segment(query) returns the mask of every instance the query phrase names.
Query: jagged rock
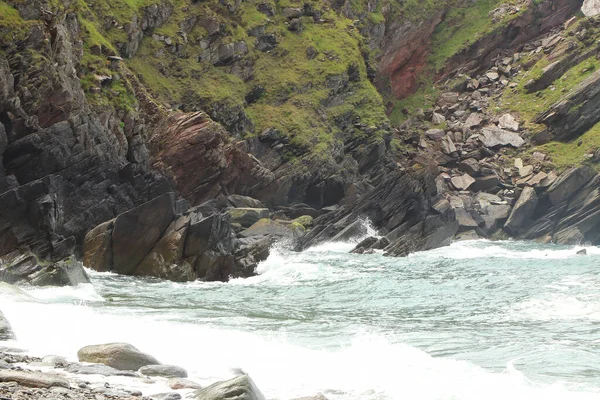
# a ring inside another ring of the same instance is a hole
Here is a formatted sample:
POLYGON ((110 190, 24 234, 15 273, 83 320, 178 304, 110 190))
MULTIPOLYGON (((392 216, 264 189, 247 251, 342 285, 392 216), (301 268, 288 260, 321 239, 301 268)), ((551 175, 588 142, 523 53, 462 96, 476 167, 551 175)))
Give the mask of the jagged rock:
POLYGON ((58 387, 69 388, 70 386, 68 381, 58 376, 47 373, 43 373, 30 371, 6 370, 0 370, 0 382, 16 382, 21 385, 34 388, 45 388, 58 387))
POLYGON ((518 132, 519 130, 519 124, 514 117, 510 114, 504 114, 499 118, 499 122, 498 126, 502 129, 506 129, 511 131, 518 132))
POLYGON ((187 379, 177 378, 172 378, 168 380, 167 384, 170 388, 174 390, 187 389, 203 389, 203 387, 199 384, 187 379))
POLYGON ((451 182, 454 187, 458 190, 467 190, 476 180, 468 174, 465 174, 461 176, 456 176, 451 178, 451 182))
POLYGON ((587 17, 591 17, 600 14, 600 1, 596 0, 584 0, 581 10, 583 14, 587 17))
POLYGON ((91 364, 71 363, 66 366, 65 371, 75 374, 86 375, 120 376, 136 377, 138 376, 135 372, 131 371, 120 370, 103 364, 91 364))
POLYGON ((471 176, 479 176, 481 171, 479 163, 476 159, 470 158, 467 159, 462 161, 459 165, 459 170, 468 174, 471 176))
POLYGON ((195 399, 200 400, 235 400, 239 399, 250 400, 265 400, 265 398, 248 375, 242 375, 227 381, 218 382, 204 389, 199 390, 195 395, 195 399))
POLYGON ((526 142, 518 134, 511 132, 506 131, 502 129, 495 127, 487 127, 482 129, 482 132, 479 138, 483 145, 490 148, 501 146, 512 146, 518 148, 522 146, 526 142))
POLYGON ((485 210, 486 215, 495 220, 503 220, 508 218, 511 212, 511 205, 488 205, 485 210))
POLYGON ((464 124, 466 128, 474 128, 480 126, 483 120, 483 119, 480 114, 476 113, 471 113, 467 119, 464 124))
POLYGON ((432 119, 431 120, 434 125, 440 125, 446 122, 446 118, 442 115, 438 113, 434 112, 432 115, 432 119))
POLYGON ((534 188, 527 187, 524 188, 509 217, 505 224, 504 229, 510 234, 515 236, 526 227, 527 223, 533 220, 535 210, 538 203, 538 198, 534 188))
POLYGON ((186 370, 180 367, 175 366, 171 365, 147 365, 139 369, 139 372, 144 375, 151 376, 159 376, 169 378, 187 378, 188 375, 186 370))
POLYGON ((110 344, 93 345, 84 347, 78 351, 77 355, 81 362, 97 363, 104 364, 119 370, 131 370, 136 371, 142 367, 148 365, 156 365, 160 364, 155 358, 147 354, 141 352, 132 345, 125 343, 108 343, 110 344))
POLYGON ((258 51, 265 52, 271 51, 275 49, 277 47, 278 43, 277 37, 273 34, 267 34, 257 38, 255 47, 258 51))
POLYGON ((81 283, 89 283, 90 281, 88 276, 81 264, 72 257, 55 263, 45 260, 41 260, 30 254, 24 254, 14 253, 0 259, 0 280, 12 284, 29 284, 35 286, 75 286, 81 283))
POLYGON ((449 135, 447 135, 442 139, 441 144, 441 148, 443 153, 447 155, 455 155, 457 150, 455 145, 449 135))
POLYGON ((227 212, 231 217, 231 222, 240 224, 242 227, 247 228, 251 226, 260 220, 269 217, 270 213, 268 209, 264 208, 235 208, 227 211, 227 212))
POLYGON ((486 77, 492 81, 495 81, 499 79, 499 74, 496 72, 492 72, 494 71, 486 73, 486 77))
POLYGON ((463 208, 456 208, 455 210, 456 220, 459 225, 459 230, 467 230, 478 227, 478 223, 474 220, 472 216, 468 211, 463 208))
POLYGON ((14 333, 11 326, 9 322, 3 313, 0 310, 0 340, 8 340, 13 339, 15 338, 14 333))

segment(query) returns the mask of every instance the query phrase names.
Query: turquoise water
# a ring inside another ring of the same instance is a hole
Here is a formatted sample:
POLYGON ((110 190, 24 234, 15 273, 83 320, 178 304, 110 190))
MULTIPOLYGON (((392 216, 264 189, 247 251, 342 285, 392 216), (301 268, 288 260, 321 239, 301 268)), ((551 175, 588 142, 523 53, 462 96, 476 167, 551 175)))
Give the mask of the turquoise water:
POLYGON ((186 367, 192 378, 206 384, 233 376, 236 367, 248 372, 268 398, 283 399, 324 393, 329 399, 421 399, 425 400, 526 399, 599 399, 600 391, 600 249, 588 246, 586 255, 576 255, 580 247, 563 247, 527 243, 474 241, 400 258, 349 254, 352 243, 328 243, 298 254, 279 248, 259 268, 257 277, 224 283, 177 283, 92 273, 93 284, 73 288, 28 289, 23 292, 0 288, 0 305, 16 330, 19 345, 38 355, 57 353, 75 360, 76 351, 84 345, 113 341, 126 341, 166 362, 186 367))

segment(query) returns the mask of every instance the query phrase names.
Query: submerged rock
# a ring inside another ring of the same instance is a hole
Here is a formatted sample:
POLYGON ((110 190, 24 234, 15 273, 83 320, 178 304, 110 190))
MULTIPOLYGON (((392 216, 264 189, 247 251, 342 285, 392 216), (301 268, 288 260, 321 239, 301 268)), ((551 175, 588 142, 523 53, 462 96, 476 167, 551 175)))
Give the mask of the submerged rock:
POLYGON ((135 371, 147 365, 156 365, 160 364, 155 358, 140 351, 132 345, 125 343, 111 343, 107 344, 93 345, 84 347, 77 352, 79 361, 84 362, 104 364, 119 370, 131 370, 135 371))
POLYGON ((198 391, 195 396, 195 400, 265 400, 265 398, 248 375, 242 375, 227 381, 218 382, 204 389, 198 391))

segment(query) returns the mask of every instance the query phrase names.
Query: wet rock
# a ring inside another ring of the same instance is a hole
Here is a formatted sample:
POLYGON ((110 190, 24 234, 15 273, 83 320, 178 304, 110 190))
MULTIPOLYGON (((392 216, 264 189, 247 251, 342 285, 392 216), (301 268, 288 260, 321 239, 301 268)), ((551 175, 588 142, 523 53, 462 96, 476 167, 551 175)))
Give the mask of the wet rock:
POLYGON ((3 313, 0 310, 0 340, 8 340, 13 339, 15 338, 14 333, 11 326, 9 322, 3 313))
POLYGON ((585 249, 584 249, 577 251, 577 253, 575 254, 580 255, 587 255, 587 250, 585 249))
POLYGON ((115 219, 112 237, 113 271, 123 274, 131 274, 156 244, 174 217, 175 198, 173 193, 166 193, 140 206, 121 214, 115 219), (133 247, 131 243, 137 244, 133 247))
POLYGON ((461 176, 456 176, 451 178, 451 182, 454 187, 458 190, 467 190, 472 184, 476 182, 476 179, 467 174, 465 174, 461 176))
POLYGON ((86 375, 92 375, 115 376, 125 376, 134 377, 138 376, 135 372, 126 370, 119 370, 103 364, 89 364, 73 363, 68 365, 65 369, 65 371, 75 374, 86 375))
POLYGON ((0 382, 16 382, 21 385, 34 388, 44 388, 59 387, 68 388, 70 387, 68 382, 62 378, 51 374, 29 371, 7 370, 0 370, 0 382))
POLYGON ((175 366, 171 365, 148 365, 139 369, 139 372, 144 375, 151 376, 159 376, 169 378, 187 378, 188 375, 186 370, 180 367, 175 366))
POLYGON ((178 393, 172 392, 174 393, 162 393, 151 395, 150 398, 154 400, 179 400, 183 397, 178 393))
POLYGON ((538 202, 538 198, 534 188, 529 187, 524 188, 509 217, 504 227, 507 232, 513 236, 517 236, 520 231, 527 227, 526 224, 533 220, 534 213, 538 202))
POLYGON ((227 381, 218 382, 204 389, 198 391, 195 396, 195 400, 236 400, 240 399, 249 400, 265 400, 265 398, 248 375, 242 375, 227 381))
POLYGON ((84 362, 104 364, 119 370, 131 370, 135 371, 146 365, 156 365, 160 364, 155 358, 147 354, 141 352, 132 345, 125 343, 108 343, 110 344, 93 345, 82 348, 77 353, 80 362, 84 362))
POLYGON ((170 388, 174 390, 187 389, 203 389, 202 385, 187 379, 177 378, 173 378, 168 380, 167 384, 170 388))
POLYGON ((50 261, 40 259, 30 254, 22 254, 14 253, 0 259, 0 280, 12 284, 28 284, 36 286, 75 286, 81 283, 89 283, 90 281, 88 276, 81 264, 72 257, 62 261, 54 263, 50 261))
POLYGON ((510 146, 518 148, 522 146, 526 142, 518 134, 511 132, 495 127, 482 128, 482 132, 479 138, 483 145, 487 147, 492 148, 502 146, 510 146))
POLYGON ((251 226, 260 220, 264 218, 268 218, 270 214, 269 210, 265 208, 236 208, 226 211, 231 217, 231 222, 240 224, 242 227, 247 228, 251 226))

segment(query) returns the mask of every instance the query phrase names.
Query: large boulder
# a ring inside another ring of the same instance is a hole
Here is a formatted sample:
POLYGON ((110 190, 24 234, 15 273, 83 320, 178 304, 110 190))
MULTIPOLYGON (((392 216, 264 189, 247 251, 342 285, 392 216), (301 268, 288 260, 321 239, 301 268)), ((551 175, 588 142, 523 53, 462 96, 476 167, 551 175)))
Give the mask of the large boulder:
POLYGON ((166 193, 140 206, 121 214, 115 219, 112 238, 113 271, 123 274, 131 274, 156 244, 174 218, 175 201, 173 193, 166 193))
POLYGON ((161 364, 157 365, 148 365, 140 368, 139 371, 141 374, 149 376, 158 376, 168 378, 187 378, 188 376, 187 371, 181 367, 170 365, 164 365, 161 364))
POLYGON ((265 400, 265 398, 248 375, 242 375, 227 381, 218 382, 197 392, 195 396, 195 400, 265 400))
POLYGON ((108 344, 92 345, 84 347, 77 352, 79 361, 84 362, 104 364, 119 370, 138 370, 142 367, 149 365, 156 365, 160 364, 157 359, 140 351, 132 345, 125 343, 110 343, 108 344))
POLYGON ((483 128, 479 138, 483 145, 490 148, 506 146, 510 146, 518 148, 522 146, 525 142, 523 138, 516 133, 507 131, 494 126, 490 127, 483 128))
POLYGON ((41 259, 31 254, 26 254, 14 253, 0 259, 0 281, 6 282, 12 284, 27 284, 37 286, 75 286, 81 283, 90 283, 89 277, 83 268, 81 263, 77 261, 72 257, 55 263, 41 259))
POLYGON ((504 229, 510 234, 514 236, 527 227, 527 223, 532 221, 536 207, 538 203, 538 197, 534 188, 529 187, 524 188, 509 217, 505 224, 504 229))
POLYGON ((13 339, 15 338, 14 333, 11 326, 9 322, 3 313, 0 310, 0 340, 8 340, 13 339))
POLYGON ((579 189, 580 189, 594 177, 594 171, 586 167, 580 167, 578 168, 574 167, 569 169, 559 176, 553 184, 551 185, 546 194, 552 204, 555 205, 560 203, 568 199, 577 193, 579 189))

